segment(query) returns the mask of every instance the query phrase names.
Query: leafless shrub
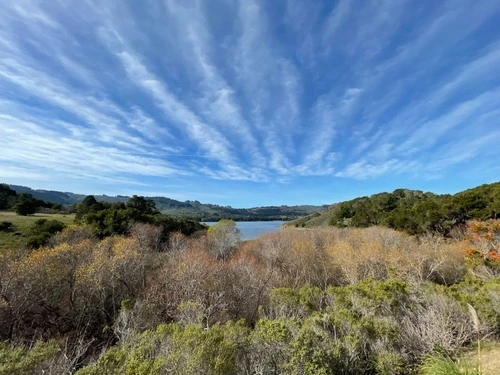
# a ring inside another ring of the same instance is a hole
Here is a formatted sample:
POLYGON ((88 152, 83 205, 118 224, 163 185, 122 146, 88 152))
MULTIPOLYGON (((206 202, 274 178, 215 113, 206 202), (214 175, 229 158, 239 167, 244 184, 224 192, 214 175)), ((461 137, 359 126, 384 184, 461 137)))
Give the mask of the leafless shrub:
POLYGON ((208 248, 218 260, 226 260, 236 250, 238 245, 240 242, 240 232, 233 220, 222 220, 208 228, 207 232, 208 248))
POLYGON ((151 224, 143 223, 134 223, 131 228, 131 236, 137 240, 139 246, 143 249, 147 251, 151 251, 156 252, 162 251, 164 247, 163 243, 162 234, 162 228, 151 224))
POLYGON ((243 318, 250 324, 254 323, 257 319, 259 306, 267 306, 269 291, 281 282, 274 269, 265 267, 262 261, 255 256, 247 247, 242 248, 236 255, 232 257, 227 265, 228 276, 230 279, 232 297, 234 301, 232 312, 234 316, 243 318))
POLYGON ((168 242, 168 250, 172 252, 176 252, 181 253, 187 251, 190 246, 190 240, 184 235, 180 232, 176 232, 170 234, 168 242))
POLYGON ((62 231, 57 233, 50 238, 48 243, 48 247, 54 247, 61 244, 77 245, 81 243, 86 240, 90 240, 94 244, 98 242, 98 240, 94 233, 93 229, 88 226, 71 226, 66 228, 62 231))
POLYGON ((413 274, 417 279, 416 281, 424 281, 428 280, 434 282, 448 285, 458 282, 463 279, 465 272, 464 254, 466 250, 458 243, 448 243, 442 238, 434 236, 424 236, 420 241, 417 251, 412 251, 408 256, 414 265, 413 274))
POLYGON ((487 280, 496 278, 500 276, 500 267, 496 267, 496 268, 489 267, 484 264, 480 264, 469 271, 476 277, 483 280, 487 280))
POLYGON ((61 348, 59 353, 48 361, 47 360, 46 367, 42 373, 45 374, 55 375, 66 374, 73 374, 85 361, 90 352, 95 341, 95 339, 89 339, 85 337, 85 334, 81 333, 66 337, 61 344, 61 348))
POLYGON ((405 317, 401 323, 401 341, 406 351, 413 356, 418 357, 438 349, 450 354, 455 352, 474 337, 474 330, 467 312, 454 300, 442 294, 430 294, 425 296, 425 300, 420 301, 412 308, 406 308, 405 317))
POLYGON ((166 322, 174 320, 180 316, 179 308, 184 301, 193 301, 203 306, 204 321, 208 326, 218 321, 223 322, 231 318, 228 314, 234 302, 232 295, 232 287, 225 263, 217 261, 207 250, 190 249, 182 253, 177 253, 159 269, 155 273, 143 295, 143 299, 155 312, 154 322, 166 322))

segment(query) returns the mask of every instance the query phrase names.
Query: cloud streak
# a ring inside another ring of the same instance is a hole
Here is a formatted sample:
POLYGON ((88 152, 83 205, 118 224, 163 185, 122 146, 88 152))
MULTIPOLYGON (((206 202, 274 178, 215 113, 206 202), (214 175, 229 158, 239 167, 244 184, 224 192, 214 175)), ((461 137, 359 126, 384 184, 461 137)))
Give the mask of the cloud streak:
POLYGON ((107 184, 151 184, 154 191, 168 179, 187 181, 196 185, 224 183, 281 184, 339 181, 414 181, 421 179, 445 179, 461 168, 465 179, 473 175, 472 168, 491 168, 481 175, 494 179, 491 160, 499 160, 496 144, 500 143, 497 115, 500 110, 500 4, 486 0, 480 7, 471 0, 430 3, 408 0, 367 1, 357 5, 345 0, 329 2, 243 0, 230 2, 224 0, 150 1, 140 4, 131 1, 103 3, 91 0, 72 5, 29 0, 0 4, 0 140, 3 150, 0 156, 0 177, 10 180, 57 180, 70 173, 80 180, 96 179, 107 184))

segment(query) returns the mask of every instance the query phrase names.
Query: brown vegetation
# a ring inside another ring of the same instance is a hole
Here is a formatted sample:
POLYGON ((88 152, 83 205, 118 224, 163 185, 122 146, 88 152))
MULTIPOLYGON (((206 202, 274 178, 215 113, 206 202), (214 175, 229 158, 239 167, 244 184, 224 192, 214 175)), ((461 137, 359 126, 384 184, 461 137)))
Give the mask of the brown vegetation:
POLYGON ((39 339, 66 337, 64 349, 67 359, 65 366, 79 367, 99 354, 101 349, 117 342, 126 344, 139 332, 151 330, 164 323, 178 323, 179 327, 200 326, 212 333, 222 324, 244 319, 248 328, 253 330, 245 343, 246 369, 252 374, 272 367, 291 374, 312 365, 310 357, 331 349, 319 346, 318 339, 338 346, 338 352, 323 355, 331 359, 313 366, 348 368, 355 363, 371 363, 370 373, 399 373, 381 371, 388 368, 414 364, 437 348, 451 355, 476 337, 465 304, 471 302, 478 311, 482 334, 496 335, 500 333, 500 313, 496 285, 485 287, 490 280, 498 280, 498 221, 483 224, 472 223, 463 239, 447 239, 432 236, 414 237, 386 228, 355 228, 290 229, 268 234, 256 240, 243 243, 238 249, 220 256, 206 235, 188 237, 179 233, 171 234, 167 242, 162 242, 160 229, 150 224, 136 224, 128 237, 111 237, 98 241, 87 229, 69 228, 53 238, 47 247, 29 252, 0 252, 0 338, 15 343, 31 343, 39 339), (278 329, 276 336, 266 338, 265 330, 278 329), (296 350, 311 346, 312 352, 296 350), (480 281, 467 285, 470 277, 480 281))

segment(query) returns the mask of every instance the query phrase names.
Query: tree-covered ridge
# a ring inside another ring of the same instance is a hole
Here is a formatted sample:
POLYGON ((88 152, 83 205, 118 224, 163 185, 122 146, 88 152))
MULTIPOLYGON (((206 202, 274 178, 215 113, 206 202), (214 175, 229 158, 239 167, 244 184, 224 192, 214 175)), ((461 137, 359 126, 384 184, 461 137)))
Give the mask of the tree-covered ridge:
MULTIPOLYGON (((147 198, 153 201, 159 211, 173 217, 194 219, 200 221, 217 221, 221 219, 230 219, 238 221, 284 220, 288 220, 293 219, 326 209, 328 206, 301 205, 291 206, 276 206, 245 208, 235 208, 228 206, 223 206, 214 204, 202 203, 196 200, 190 200, 183 202, 165 197, 156 196, 147 198)), ((35 197, 64 205, 72 205, 80 203, 85 199, 86 195, 65 192, 46 190, 37 190, 22 186, 10 185, 10 188, 19 193, 28 193, 35 197)), ((93 195, 98 202, 117 203, 126 203, 131 197, 123 196, 93 195)))
POLYGON ((390 193, 385 192, 366 197, 362 197, 336 204, 320 215, 316 214, 291 222, 290 225, 301 227, 310 227, 325 224, 341 227, 368 227, 374 225, 380 225, 414 234, 419 234, 429 232, 448 235, 452 229, 464 224, 468 220, 477 220, 496 219, 500 218, 500 182, 487 184, 460 192, 453 195, 448 194, 440 195, 429 192, 423 192, 418 190, 398 189, 390 193))

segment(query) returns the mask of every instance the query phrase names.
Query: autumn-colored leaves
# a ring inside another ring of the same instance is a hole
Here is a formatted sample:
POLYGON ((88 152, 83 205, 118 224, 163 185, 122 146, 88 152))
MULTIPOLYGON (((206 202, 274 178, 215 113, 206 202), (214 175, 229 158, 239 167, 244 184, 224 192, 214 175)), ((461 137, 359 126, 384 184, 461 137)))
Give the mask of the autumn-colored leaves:
POLYGON ((467 253, 469 257, 473 258, 476 257, 482 257, 484 260, 500 264, 500 220, 490 220, 486 221, 473 221, 468 224, 466 238, 470 245, 467 253))

